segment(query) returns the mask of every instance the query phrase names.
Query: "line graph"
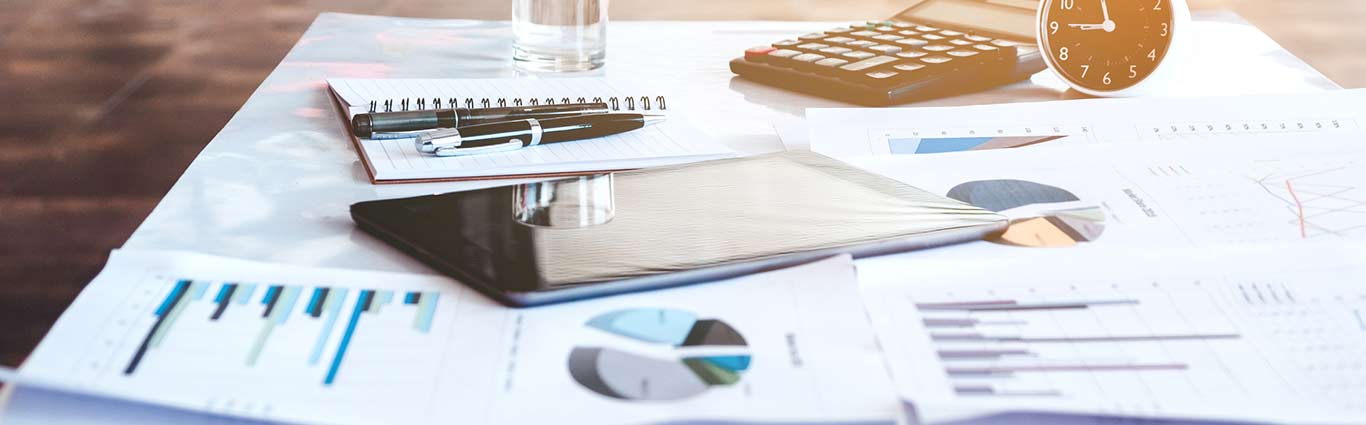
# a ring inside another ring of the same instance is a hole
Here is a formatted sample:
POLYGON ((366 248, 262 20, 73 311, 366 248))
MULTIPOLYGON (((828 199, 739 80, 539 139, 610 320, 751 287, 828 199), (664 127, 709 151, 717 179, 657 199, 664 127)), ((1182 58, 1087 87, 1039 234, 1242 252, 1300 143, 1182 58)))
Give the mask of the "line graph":
POLYGON ((1366 174, 1360 165, 1354 162, 1312 167, 1284 167, 1275 162, 1262 163, 1269 170, 1250 179, 1267 194, 1282 203, 1288 216, 1286 223, 1295 227, 1302 239, 1321 237, 1347 237, 1366 232, 1366 193, 1357 182, 1366 182, 1366 174))

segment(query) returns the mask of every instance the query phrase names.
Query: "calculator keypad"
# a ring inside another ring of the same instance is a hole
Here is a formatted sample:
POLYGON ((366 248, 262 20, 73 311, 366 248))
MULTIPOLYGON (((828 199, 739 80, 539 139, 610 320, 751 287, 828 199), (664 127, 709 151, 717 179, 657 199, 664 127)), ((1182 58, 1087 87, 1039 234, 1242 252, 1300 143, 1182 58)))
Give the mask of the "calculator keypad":
POLYGON ((873 87, 883 87, 909 83, 941 73, 974 66, 991 67, 1013 66, 1017 51, 1015 43, 982 35, 912 23, 884 21, 835 28, 819 33, 812 33, 746 51, 745 60, 757 61, 806 73, 813 73, 873 87))

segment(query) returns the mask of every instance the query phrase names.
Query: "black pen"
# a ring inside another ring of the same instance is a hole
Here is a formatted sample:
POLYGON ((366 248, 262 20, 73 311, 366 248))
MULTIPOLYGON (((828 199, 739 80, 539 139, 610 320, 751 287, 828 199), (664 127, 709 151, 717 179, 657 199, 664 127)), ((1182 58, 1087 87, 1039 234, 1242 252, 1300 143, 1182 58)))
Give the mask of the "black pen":
POLYGON ((441 156, 459 156, 508 151, 537 145, 595 138, 631 131, 663 121, 665 116, 630 113, 609 113, 545 119, 528 119, 439 130, 420 135, 415 142, 419 152, 441 156))
MULTIPOLYGON (((385 133, 394 133, 445 128, 452 128, 496 122, 500 122, 532 118, 542 119, 576 115, 608 113, 609 109, 607 103, 572 103, 568 104, 482 108, 467 108, 437 109, 391 112, 379 112, 358 114, 352 118, 352 129, 357 137, 368 138, 385 138, 385 133)), ((413 135, 397 135, 405 138, 413 135)))

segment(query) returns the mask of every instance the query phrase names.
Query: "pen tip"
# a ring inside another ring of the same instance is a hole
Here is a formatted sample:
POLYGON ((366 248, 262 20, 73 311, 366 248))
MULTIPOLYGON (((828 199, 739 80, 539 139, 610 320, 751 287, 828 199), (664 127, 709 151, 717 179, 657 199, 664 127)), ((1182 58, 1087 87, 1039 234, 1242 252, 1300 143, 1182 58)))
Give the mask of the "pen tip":
POLYGON ((647 126, 665 121, 666 117, 665 115, 653 114, 641 114, 641 121, 643 126, 647 126))

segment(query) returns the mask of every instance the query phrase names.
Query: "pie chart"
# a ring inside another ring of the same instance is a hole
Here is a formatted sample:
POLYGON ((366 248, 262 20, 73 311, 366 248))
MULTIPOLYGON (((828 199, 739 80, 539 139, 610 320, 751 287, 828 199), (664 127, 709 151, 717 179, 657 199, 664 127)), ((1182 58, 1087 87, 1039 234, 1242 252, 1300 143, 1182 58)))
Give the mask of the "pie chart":
MULTIPOLYGON (((1083 242, 1096 241, 1104 231, 1105 212, 1096 206, 1048 211, 1039 216, 1013 220, 1006 231, 988 240, 1007 245, 1033 247, 1071 247, 1083 242)), ((997 212, 1031 205, 1079 201, 1078 197, 1069 191, 1053 186, 1027 181, 1006 179, 974 181, 960 184, 951 189, 945 196, 985 209, 997 212)))
POLYGON ((734 385, 741 380, 741 374, 749 368, 751 360, 745 339, 733 328, 721 320, 700 318, 690 312, 673 309, 642 308, 611 311, 597 316, 587 321, 586 326, 596 331, 605 332, 622 341, 621 347, 577 346, 569 354, 568 367, 570 374, 579 385, 600 395, 620 400, 643 401, 666 401, 683 399, 701 394, 713 387, 734 385), (643 345, 665 350, 631 350, 624 347, 643 345))

